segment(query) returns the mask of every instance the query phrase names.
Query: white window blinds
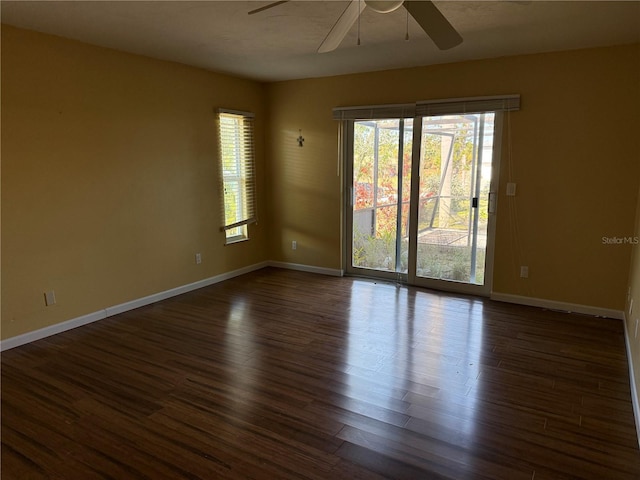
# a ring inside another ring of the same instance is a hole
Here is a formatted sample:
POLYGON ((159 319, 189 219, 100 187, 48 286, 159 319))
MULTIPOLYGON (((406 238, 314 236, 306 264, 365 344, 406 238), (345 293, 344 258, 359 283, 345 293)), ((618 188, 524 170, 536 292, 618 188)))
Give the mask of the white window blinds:
POLYGON ((396 105, 378 105, 355 107, 338 107, 333 109, 333 120, 379 120, 393 118, 411 118, 415 116, 415 104, 400 104, 396 105))
POLYGON ((423 101, 416 103, 416 116, 435 116, 455 114, 478 113, 492 111, 512 111, 519 110, 520 106, 520 95, 507 95, 503 96, 493 96, 462 98, 423 101))
POLYGON ((423 101, 410 104, 382 105, 339 107, 333 109, 333 120, 370 120, 394 118, 410 118, 418 116, 435 116, 453 114, 476 113, 492 111, 509 111, 520 110, 520 95, 504 95, 500 96, 492 96, 446 99, 423 101))
POLYGON ((257 221, 256 197, 255 192, 254 139, 254 115, 250 113, 218 109, 218 120, 220 156, 220 170, 222 186, 222 202, 224 224, 222 228, 226 233, 227 240, 237 240, 246 238, 246 225, 257 221))

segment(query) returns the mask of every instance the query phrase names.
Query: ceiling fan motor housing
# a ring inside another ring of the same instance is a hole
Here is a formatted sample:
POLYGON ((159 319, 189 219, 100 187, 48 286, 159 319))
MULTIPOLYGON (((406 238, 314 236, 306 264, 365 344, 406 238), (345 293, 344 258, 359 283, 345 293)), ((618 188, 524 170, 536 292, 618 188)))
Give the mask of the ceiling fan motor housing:
POLYGON ((403 0, 365 0, 365 4, 369 7, 375 11, 379 13, 389 13, 397 9, 404 3, 403 0))

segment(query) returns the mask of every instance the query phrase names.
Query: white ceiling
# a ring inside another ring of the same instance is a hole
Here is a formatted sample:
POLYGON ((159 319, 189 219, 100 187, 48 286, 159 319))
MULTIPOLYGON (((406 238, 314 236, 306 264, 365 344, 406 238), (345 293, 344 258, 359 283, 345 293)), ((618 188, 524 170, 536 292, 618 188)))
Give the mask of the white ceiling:
POLYGON ((357 46, 357 24, 353 27, 338 49, 330 53, 318 54, 316 50, 349 2, 342 1, 320 1, 294 0, 254 15, 247 15, 248 11, 270 3, 265 1, 1 1, 1 23, 66 37, 101 46, 264 81, 271 81, 315 77, 443 63, 501 56, 640 42, 640 1, 541 1, 521 2, 499 1, 435 1, 437 6, 464 38, 462 45, 447 51, 439 51, 414 20, 409 18, 409 41, 404 40, 408 16, 404 7, 390 14, 380 14, 366 8, 360 22, 361 45, 357 46))

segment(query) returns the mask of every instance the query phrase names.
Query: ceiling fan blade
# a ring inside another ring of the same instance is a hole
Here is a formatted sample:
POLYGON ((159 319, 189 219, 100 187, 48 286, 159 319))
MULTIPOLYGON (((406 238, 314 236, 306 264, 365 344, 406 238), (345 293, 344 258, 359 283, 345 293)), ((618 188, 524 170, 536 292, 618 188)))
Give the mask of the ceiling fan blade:
POLYGON ((288 2, 290 0, 280 0, 282 1, 277 1, 256 9, 249 11, 248 14, 249 15, 255 14, 274 7, 288 2))
POLYGON ((366 6, 365 1, 356 0, 352 0, 330 31, 318 49, 318 53, 325 53, 334 50, 338 47, 360 15, 366 6))
POLYGON ((413 1, 408 0, 403 3, 405 7, 411 15, 434 42, 440 50, 446 50, 454 47, 462 43, 463 39, 455 29, 438 9, 433 2, 429 0, 413 1))

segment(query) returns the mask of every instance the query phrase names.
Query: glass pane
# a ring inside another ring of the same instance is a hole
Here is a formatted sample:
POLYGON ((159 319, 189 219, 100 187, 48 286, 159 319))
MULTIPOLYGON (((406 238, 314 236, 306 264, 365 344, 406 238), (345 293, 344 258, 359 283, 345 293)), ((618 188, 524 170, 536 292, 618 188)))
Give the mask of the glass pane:
MULTIPOLYGON (((253 122, 250 114, 240 114, 219 112, 219 135, 221 156, 220 161, 220 169, 222 176, 224 191, 223 201, 224 211, 224 225, 228 226, 243 221, 255 220, 254 170, 253 147, 253 122)), ((240 230, 234 229, 229 235, 235 237, 241 235, 240 230)))
POLYGON ((398 161, 400 134, 400 119, 391 120, 363 121, 354 123, 353 182, 354 199, 353 212, 353 247, 352 266, 357 267, 391 271, 396 271, 397 228, 398 210, 398 161))
POLYGON ((240 226, 230 229, 225 230, 226 234, 226 242, 231 243, 243 240, 248 238, 247 231, 247 225, 240 225, 240 226))
POLYGON ((411 191, 411 168, 413 137, 413 119, 405 119, 404 126, 402 169, 401 228, 400 237, 401 235, 400 262, 400 272, 404 273, 408 273, 409 225, 411 191))
POLYGON ((494 114, 453 115, 424 118, 421 136, 418 236, 417 249, 417 276, 478 284, 483 284, 486 246, 488 195, 490 187, 494 114))
POLYGON ((225 220, 225 224, 228 225, 239 222, 242 216, 242 190, 239 182, 226 180, 224 186, 224 198, 225 220))
POLYGON ((407 273, 408 267, 408 224, 410 197, 411 171, 412 119, 387 119, 355 122, 354 126, 353 177, 353 247, 352 266, 383 271, 407 273), (402 142, 402 156, 400 148, 402 142))

